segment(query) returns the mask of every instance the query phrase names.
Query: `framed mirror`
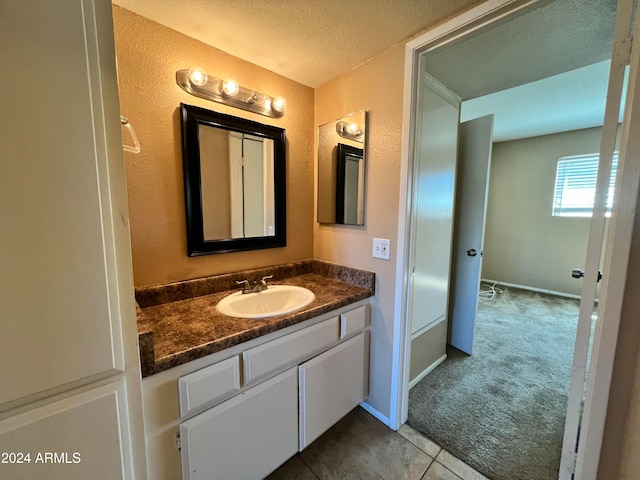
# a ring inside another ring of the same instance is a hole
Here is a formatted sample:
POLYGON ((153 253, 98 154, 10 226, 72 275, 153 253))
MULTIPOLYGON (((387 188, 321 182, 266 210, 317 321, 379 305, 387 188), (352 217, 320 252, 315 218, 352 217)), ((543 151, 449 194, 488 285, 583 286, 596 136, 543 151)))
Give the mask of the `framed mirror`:
POLYGON ((318 199, 317 222, 327 224, 364 225, 365 172, 366 158, 366 112, 364 110, 344 117, 334 122, 321 125, 318 130, 319 134, 318 149, 318 199))
POLYGON ((286 246, 286 212, 285 133, 284 129, 181 103, 181 121, 188 255, 192 256, 286 246))

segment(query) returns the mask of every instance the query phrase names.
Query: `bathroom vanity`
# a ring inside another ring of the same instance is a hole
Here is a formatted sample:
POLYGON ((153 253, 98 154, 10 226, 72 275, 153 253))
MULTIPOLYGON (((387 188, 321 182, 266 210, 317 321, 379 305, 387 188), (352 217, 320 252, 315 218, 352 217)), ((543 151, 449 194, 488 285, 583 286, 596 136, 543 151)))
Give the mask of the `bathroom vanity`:
POLYGON ((368 396, 370 297, 374 294, 375 274, 315 261, 307 262, 138 290, 140 342, 149 476, 155 479, 202 479, 263 478, 296 453, 306 447, 368 396), (238 289, 219 291, 245 278, 258 279, 265 274, 274 274, 273 284, 302 286, 314 292, 316 299, 302 309, 276 317, 243 319, 221 315, 214 309, 217 302, 238 289))

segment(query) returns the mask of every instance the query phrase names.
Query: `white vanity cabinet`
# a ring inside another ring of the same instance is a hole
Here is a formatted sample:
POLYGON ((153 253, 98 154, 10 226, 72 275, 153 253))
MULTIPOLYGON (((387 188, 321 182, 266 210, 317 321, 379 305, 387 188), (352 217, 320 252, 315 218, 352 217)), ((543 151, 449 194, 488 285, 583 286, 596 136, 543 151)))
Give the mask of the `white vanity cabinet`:
POLYGON ((174 480, 181 475, 184 480, 210 479, 245 480, 264 478, 298 451, 303 449, 368 396, 370 300, 363 300, 284 329, 143 379, 149 472, 154 480, 174 480))
POLYGON ((297 432, 298 428, 297 367, 292 368, 212 408, 180 425, 180 435, 182 443, 182 467, 184 479, 203 480, 261 479, 265 477, 298 451, 297 432))
POLYGON ((365 331, 299 366, 299 404, 300 452, 368 396, 368 382, 369 332, 365 331))

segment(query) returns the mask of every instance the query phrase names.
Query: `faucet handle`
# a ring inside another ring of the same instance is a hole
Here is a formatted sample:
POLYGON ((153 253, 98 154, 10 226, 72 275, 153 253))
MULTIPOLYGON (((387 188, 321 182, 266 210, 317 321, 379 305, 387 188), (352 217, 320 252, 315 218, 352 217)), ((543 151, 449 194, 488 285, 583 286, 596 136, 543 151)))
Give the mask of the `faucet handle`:
POLYGON ((267 283, 266 280, 269 279, 273 278, 273 274, 271 275, 270 275, 262 277, 262 278, 259 283, 261 286, 266 288, 267 287, 267 283))
POLYGON ((251 286, 248 280, 244 279, 246 280, 238 281, 236 281, 236 284, 241 285, 239 284, 244 284, 243 288, 243 292, 251 289, 251 286))

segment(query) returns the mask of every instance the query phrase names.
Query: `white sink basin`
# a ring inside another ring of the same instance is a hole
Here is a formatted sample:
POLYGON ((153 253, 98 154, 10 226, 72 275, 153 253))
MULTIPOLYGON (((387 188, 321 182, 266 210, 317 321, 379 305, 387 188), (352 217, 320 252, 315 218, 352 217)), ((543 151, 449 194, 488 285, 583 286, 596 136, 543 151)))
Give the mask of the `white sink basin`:
POLYGON ((304 307, 312 302, 315 298, 315 294, 311 291, 303 287, 283 285, 274 285, 265 290, 255 293, 242 294, 242 292, 238 292, 231 294, 224 298, 217 304, 216 308, 218 312, 224 315, 242 318, 263 318, 287 314, 304 307))

